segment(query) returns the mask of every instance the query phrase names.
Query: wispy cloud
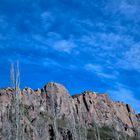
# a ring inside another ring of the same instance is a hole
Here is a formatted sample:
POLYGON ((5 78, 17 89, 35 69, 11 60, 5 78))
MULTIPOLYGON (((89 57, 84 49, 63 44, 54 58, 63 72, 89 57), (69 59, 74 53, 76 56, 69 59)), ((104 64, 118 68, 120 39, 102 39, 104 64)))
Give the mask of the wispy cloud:
POLYGON ((123 59, 118 62, 118 65, 123 68, 126 69, 131 70, 135 70, 139 72, 140 72, 140 43, 136 45, 134 45, 128 50, 124 53, 123 59))
POLYGON ((104 67, 103 67, 99 65, 91 64, 87 64, 83 67, 88 71, 96 74, 98 74, 96 75, 102 78, 112 79, 116 79, 117 78, 117 74, 119 73, 116 72, 112 72, 114 73, 110 72, 110 73, 105 72, 105 71, 104 67))
POLYGON ((70 53, 72 50, 73 49, 77 46, 76 45, 73 41, 67 40, 58 40, 60 41, 56 41, 53 46, 53 48, 59 51, 60 52, 65 52, 70 53))
POLYGON ((139 2, 138 4, 137 0, 132 1, 130 2, 126 0, 124 1, 122 1, 119 8, 119 11, 123 14, 129 19, 136 20, 136 21, 140 20, 140 19, 137 15, 138 12, 139 14, 140 11, 139 6, 139 2))
POLYGON ((36 34, 38 35, 33 35, 34 40, 40 43, 44 46, 43 48, 47 50, 48 49, 54 49, 56 51, 61 52, 59 53, 63 52, 67 53, 71 53, 71 51, 77 47, 77 46, 73 39, 72 38, 66 39, 65 39, 61 36, 62 35, 54 32, 49 32, 46 36, 46 37, 41 36, 43 35, 40 35, 36 34))

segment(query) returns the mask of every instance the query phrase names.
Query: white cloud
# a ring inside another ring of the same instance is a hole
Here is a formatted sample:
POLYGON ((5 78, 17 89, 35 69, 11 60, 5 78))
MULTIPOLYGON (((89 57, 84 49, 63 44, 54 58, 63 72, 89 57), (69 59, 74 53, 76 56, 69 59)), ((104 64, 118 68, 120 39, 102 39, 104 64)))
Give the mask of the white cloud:
POLYGON ((43 36, 38 34, 34 35, 33 34, 33 39, 38 42, 42 44, 43 46, 43 48, 41 48, 46 50, 51 48, 50 47, 55 50, 60 52, 71 53, 71 51, 77 47, 76 43, 74 41, 72 37, 71 39, 71 37, 66 40, 67 39, 63 39, 63 38, 60 34, 53 32, 49 32, 46 37, 43 36))
POLYGON ((73 49, 77 46, 76 45, 73 41, 69 40, 57 40, 59 41, 55 41, 53 45, 53 48, 58 51, 63 52, 70 53, 72 50, 73 49))
POLYGON ((118 62, 118 66, 123 68, 126 69, 135 70, 140 71, 140 42, 138 46, 136 43, 136 45, 131 47, 129 50, 124 53, 123 59, 122 59, 118 62))
POLYGON ((122 15, 120 16, 124 19, 127 19, 135 21, 139 21, 140 20, 139 15, 140 10, 139 7, 140 5, 139 0, 129 0, 131 1, 125 0, 119 0, 115 1, 109 0, 110 1, 106 4, 105 9, 106 13, 110 14, 110 12, 115 16, 122 15))
POLYGON ((0 28, 5 29, 7 28, 8 24, 8 23, 5 18, 4 16, 0 16, 0 28))
POLYGON ((102 71, 102 67, 98 65, 90 64, 86 64, 85 67, 86 70, 98 72, 98 71, 102 71))
POLYGON ((124 15, 125 15, 126 18, 130 19, 134 19, 135 21, 140 19, 139 16, 138 17, 140 11, 138 3, 134 0, 135 1, 129 2, 125 0, 123 0, 123 2, 122 0, 118 10, 124 15))
POLYGON ((98 76, 103 77, 109 79, 116 79, 117 78, 115 74, 116 73, 110 74, 102 72, 97 73, 98 76))
POLYGON ((48 58, 44 59, 42 61, 44 67, 52 66, 61 67, 62 67, 58 62, 48 58))
POLYGON ((45 30, 49 28, 55 20, 55 19, 54 15, 50 12, 46 12, 46 11, 42 13, 41 12, 40 19, 41 17, 42 26, 44 29, 45 30))
POLYGON ((86 70, 96 74, 100 77, 110 79, 116 79, 117 78, 117 74, 119 73, 115 72, 109 73, 105 72, 104 68, 102 66, 98 65, 91 64, 87 64, 84 66, 85 70, 86 70))
MULTIPOLYGON (((105 60, 104 59, 104 58, 106 59, 105 64, 110 64, 115 68, 122 68, 130 70, 135 70, 140 71, 140 42, 138 42, 133 38, 134 36, 127 34, 121 34, 111 33, 99 32, 94 35, 94 33, 88 36, 82 36, 80 40, 78 40, 86 45, 87 44, 90 46, 86 47, 85 46, 85 50, 91 52, 92 55, 93 53, 93 59, 94 57, 94 56, 99 57, 99 59, 105 60)), ((94 65, 94 69, 96 69, 95 67, 94 65)), ((91 66, 90 67, 91 69, 91 66)))
POLYGON ((115 50, 119 48, 123 49, 124 48, 124 44, 128 46, 128 47, 134 43, 133 39, 132 37, 128 35, 124 35, 113 33, 99 32, 101 33, 98 33, 94 34, 94 33, 89 36, 85 36, 81 37, 80 41, 89 45, 93 46, 97 48, 98 47, 104 50, 109 51, 115 50))

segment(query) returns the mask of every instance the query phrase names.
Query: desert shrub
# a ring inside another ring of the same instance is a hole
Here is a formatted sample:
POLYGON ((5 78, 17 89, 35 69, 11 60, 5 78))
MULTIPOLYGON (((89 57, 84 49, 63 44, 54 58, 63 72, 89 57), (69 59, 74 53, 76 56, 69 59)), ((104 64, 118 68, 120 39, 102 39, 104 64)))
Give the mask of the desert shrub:
POLYGON ((63 117, 61 118, 56 119, 57 126, 60 127, 67 127, 68 123, 68 120, 67 122, 66 118, 63 117))

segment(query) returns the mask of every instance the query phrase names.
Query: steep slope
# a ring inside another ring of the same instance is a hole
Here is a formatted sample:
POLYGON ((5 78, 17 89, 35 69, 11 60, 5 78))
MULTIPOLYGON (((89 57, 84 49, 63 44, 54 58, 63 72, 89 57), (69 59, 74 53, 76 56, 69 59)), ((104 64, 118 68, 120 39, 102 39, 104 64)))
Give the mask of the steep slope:
POLYGON ((120 102, 114 102, 110 100, 107 94, 98 94, 94 92, 85 92, 79 95, 71 96, 63 85, 51 82, 42 88, 43 89, 34 90, 27 88, 19 91, 17 97, 14 89, 10 88, 0 90, 0 139, 3 140, 87 140, 103 140, 114 139, 118 140, 139 139, 140 121, 140 115, 136 114, 132 108, 127 104, 120 102))

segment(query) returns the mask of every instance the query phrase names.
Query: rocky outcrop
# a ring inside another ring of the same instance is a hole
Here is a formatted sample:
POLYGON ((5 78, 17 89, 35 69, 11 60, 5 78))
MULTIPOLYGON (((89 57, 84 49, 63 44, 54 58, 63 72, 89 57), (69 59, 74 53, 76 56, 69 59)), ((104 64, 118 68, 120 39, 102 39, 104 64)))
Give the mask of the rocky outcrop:
POLYGON ((136 115, 133 109, 127 104, 125 104, 121 102, 114 102, 110 100, 107 94, 98 94, 91 92, 85 92, 82 94, 73 96, 74 102, 75 100, 75 105, 77 109, 77 113, 79 117, 83 116, 85 113, 87 117, 81 119, 83 120, 87 119, 88 124, 96 123, 97 125, 101 127, 106 126, 111 127, 118 131, 118 132, 122 132, 130 136, 134 137, 138 135, 138 131, 140 130, 140 123, 138 115, 136 115))
POLYGON ((129 139, 139 139, 140 121, 140 115, 136 114, 132 108, 127 104, 120 102, 114 102, 110 100, 107 94, 101 94, 89 91, 77 95, 71 96, 68 91, 63 85, 57 83, 49 82, 43 89, 33 90, 29 88, 24 88, 26 89, 16 91, 12 88, 2 89, 0 91, 0 139, 5 140, 24 140, 22 139, 31 140, 93 140, 101 140, 114 139, 118 140, 129 139))

